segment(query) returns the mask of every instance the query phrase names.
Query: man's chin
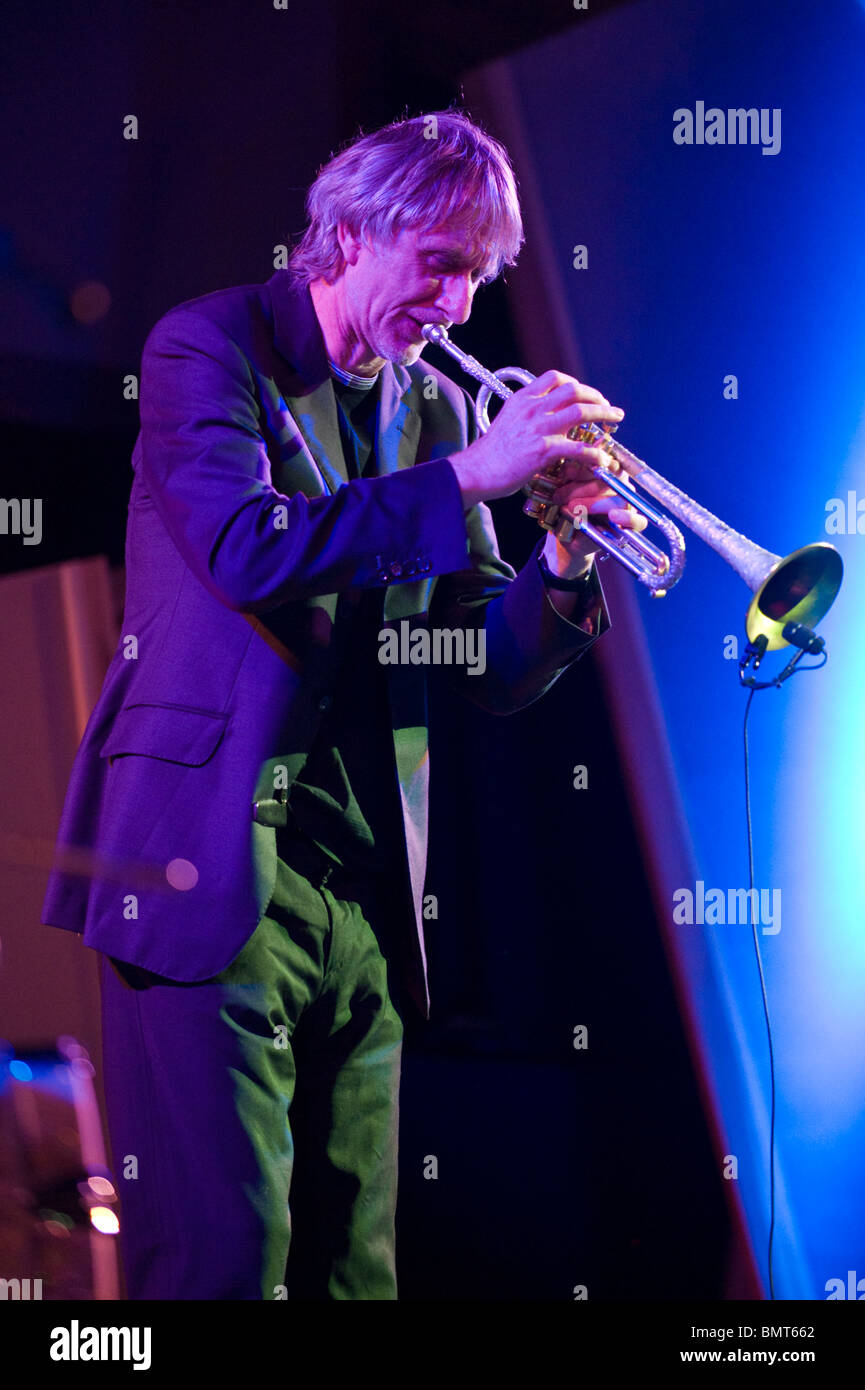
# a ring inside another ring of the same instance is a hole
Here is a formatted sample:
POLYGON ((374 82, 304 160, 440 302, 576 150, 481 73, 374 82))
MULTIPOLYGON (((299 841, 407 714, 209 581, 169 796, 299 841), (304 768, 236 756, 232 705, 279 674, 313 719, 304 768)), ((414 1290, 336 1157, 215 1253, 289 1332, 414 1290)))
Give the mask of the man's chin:
POLYGON ((394 345, 393 349, 388 353, 387 358, 392 364, 405 367, 412 366, 420 357, 426 344, 423 340, 422 342, 415 344, 403 344, 398 346, 394 345))

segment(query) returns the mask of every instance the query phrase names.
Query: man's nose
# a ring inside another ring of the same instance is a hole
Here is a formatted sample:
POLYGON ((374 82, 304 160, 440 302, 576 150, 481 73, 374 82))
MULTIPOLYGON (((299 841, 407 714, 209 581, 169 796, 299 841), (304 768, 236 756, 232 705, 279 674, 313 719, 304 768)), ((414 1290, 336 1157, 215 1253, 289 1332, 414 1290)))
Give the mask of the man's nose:
POLYGON ((437 297, 435 306, 451 323, 462 324, 469 320, 475 288, 470 275, 467 273, 463 275, 454 275, 446 277, 442 284, 441 291, 437 297))

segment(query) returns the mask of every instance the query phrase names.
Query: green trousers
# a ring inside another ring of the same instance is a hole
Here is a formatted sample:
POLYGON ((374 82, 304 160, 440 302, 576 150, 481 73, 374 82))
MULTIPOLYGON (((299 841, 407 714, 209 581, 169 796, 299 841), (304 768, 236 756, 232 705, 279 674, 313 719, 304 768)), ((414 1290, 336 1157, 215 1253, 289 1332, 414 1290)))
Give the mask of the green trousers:
POLYGON ((403 1027, 382 926, 386 913, 385 890, 361 894, 319 873, 314 859, 303 874, 279 858, 273 900, 239 956, 219 975, 198 984, 179 983, 112 959, 102 958, 103 1058, 111 1146, 121 1194, 121 1240, 129 1297, 145 1299, 243 1299, 392 1300, 397 1297, 394 1246, 399 1078, 403 1027))

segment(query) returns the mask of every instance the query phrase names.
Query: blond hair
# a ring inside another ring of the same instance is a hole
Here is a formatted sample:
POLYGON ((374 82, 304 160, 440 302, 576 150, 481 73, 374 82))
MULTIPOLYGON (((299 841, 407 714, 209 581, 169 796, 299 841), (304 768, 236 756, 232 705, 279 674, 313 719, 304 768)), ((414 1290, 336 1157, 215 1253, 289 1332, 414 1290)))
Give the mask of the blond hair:
POLYGON ((506 265, 514 265, 524 238, 516 182, 510 160, 505 148, 457 109, 404 119, 353 140, 321 168, 306 198, 308 225, 290 258, 291 270, 307 283, 320 277, 331 283, 342 272, 343 258, 336 235, 339 222, 369 243, 379 244, 407 227, 453 225, 463 230, 469 242, 478 241, 485 249, 483 280, 493 280, 506 265))

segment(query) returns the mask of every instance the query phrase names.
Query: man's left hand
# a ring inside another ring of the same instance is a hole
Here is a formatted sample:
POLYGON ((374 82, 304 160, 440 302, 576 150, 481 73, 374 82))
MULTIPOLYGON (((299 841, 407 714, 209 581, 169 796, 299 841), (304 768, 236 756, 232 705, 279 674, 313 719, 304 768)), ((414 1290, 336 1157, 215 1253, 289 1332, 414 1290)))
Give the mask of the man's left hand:
MULTIPOLYGON (((647 519, 586 468, 583 478, 566 483, 553 494, 552 500, 574 517, 586 516, 603 531, 607 519, 624 530, 643 531, 648 523, 647 519)), ((572 540, 565 545, 552 532, 548 533, 544 548, 544 556, 551 571, 560 577, 575 578, 587 571, 599 549, 598 543, 581 531, 577 531, 572 540)), ((603 464, 627 485, 632 486, 629 478, 614 459, 610 458, 603 464)))

